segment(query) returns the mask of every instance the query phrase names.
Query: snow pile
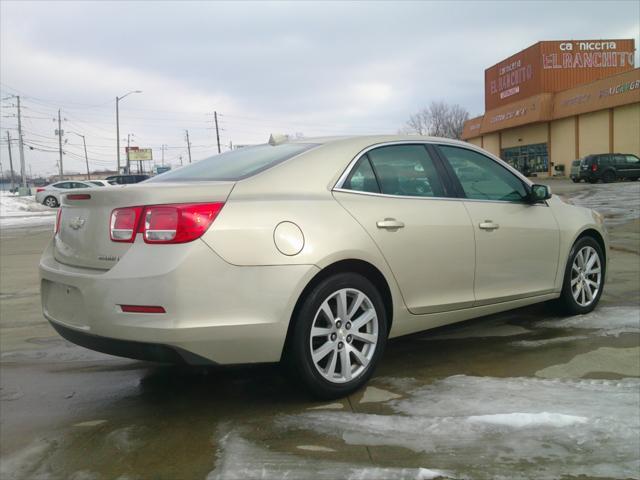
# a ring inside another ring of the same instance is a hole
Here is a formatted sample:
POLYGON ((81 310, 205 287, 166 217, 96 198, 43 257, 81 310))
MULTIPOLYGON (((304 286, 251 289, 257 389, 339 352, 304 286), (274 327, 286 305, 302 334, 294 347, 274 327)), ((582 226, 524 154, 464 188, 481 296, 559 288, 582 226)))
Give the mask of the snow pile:
POLYGON ((561 319, 553 319, 535 323, 534 327, 571 329, 572 328, 596 330, 596 334, 604 336, 618 336, 624 333, 640 333, 640 310, 636 307, 603 307, 585 315, 579 315, 561 319))
POLYGON ((605 223, 608 225, 616 225, 625 223, 640 218, 640 183, 636 182, 628 183, 614 183, 610 184, 594 185, 567 200, 573 204, 589 208, 594 209, 605 216, 605 223))
POLYGON ((0 192, 0 228, 11 228, 31 226, 48 225, 53 224, 56 214, 56 210, 37 203, 34 196, 24 196, 22 197, 5 192, 0 192))
POLYGON ((640 460, 637 454, 640 449, 640 379, 609 380, 551 380, 528 378, 499 378, 455 376, 409 391, 407 398, 386 403, 397 413, 388 415, 342 412, 311 412, 283 417, 279 420, 282 427, 312 430, 324 435, 335 436, 352 445, 401 447, 416 452, 422 462, 459 476, 480 479, 507 478, 560 478, 567 475, 615 478, 640 478, 640 460))
POLYGON ((253 479, 270 480, 295 479, 333 480, 337 479, 354 480, 428 480, 440 478, 453 478, 448 472, 424 468, 386 468, 335 461, 325 460, 321 457, 317 458, 270 451, 265 448, 254 445, 235 432, 230 432, 220 442, 220 449, 215 470, 208 475, 207 480, 240 480, 253 479))

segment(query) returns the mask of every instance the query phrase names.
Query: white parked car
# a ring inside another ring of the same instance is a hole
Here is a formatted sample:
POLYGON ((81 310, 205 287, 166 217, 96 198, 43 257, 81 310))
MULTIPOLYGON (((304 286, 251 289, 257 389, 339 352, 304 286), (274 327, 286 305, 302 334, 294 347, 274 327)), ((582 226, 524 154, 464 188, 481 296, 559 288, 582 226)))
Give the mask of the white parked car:
POLYGON ((54 236, 40 260, 44 315, 64 338, 92 349, 132 358, 195 364, 211 363, 226 364, 285 361, 315 395, 331 398, 348 394, 366 382, 382 356, 386 339, 544 301, 555 301, 566 313, 583 314, 595 308, 603 291, 608 254, 607 237, 601 216, 592 210, 566 204, 543 185, 535 185, 504 162, 472 144, 446 139, 408 136, 375 136, 327 139, 306 139, 284 144, 249 147, 218 155, 123 189, 94 189, 87 195, 64 195, 54 236))
POLYGON ((112 184, 105 180, 101 180, 99 179, 95 180, 91 179, 93 180, 88 180, 83 183, 89 183, 89 184, 101 187, 105 187, 112 186, 112 184))
POLYGON ((86 181, 60 181, 60 182, 37 188, 35 198, 37 202, 52 208, 57 208, 60 204, 60 195, 76 189, 93 188, 97 186, 86 181))

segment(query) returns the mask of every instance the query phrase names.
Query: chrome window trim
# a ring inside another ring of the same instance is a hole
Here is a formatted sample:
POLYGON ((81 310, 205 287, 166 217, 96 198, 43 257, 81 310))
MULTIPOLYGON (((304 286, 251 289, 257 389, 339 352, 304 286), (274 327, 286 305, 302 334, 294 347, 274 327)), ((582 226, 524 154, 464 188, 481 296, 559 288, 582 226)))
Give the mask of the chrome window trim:
POLYGON ((406 195, 399 195, 385 194, 373 192, 360 191, 341 188, 334 188, 332 192, 361 195, 378 197, 396 199, 430 200, 445 201, 474 202, 508 204, 532 206, 543 206, 548 207, 547 201, 536 203, 531 203, 514 201, 502 200, 474 199, 455 197, 410 196, 406 195))
MULTIPOLYGON (((357 163, 365 154, 374 149, 381 147, 399 145, 435 145, 433 146, 443 145, 465 149, 481 154, 505 168, 529 187, 533 185, 531 181, 510 165, 494 155, 472 144, 463 145, 457 140, 442 139, 437 141, 431 140, 402 140, 378 143, 367 147, 359 152, 349 163, 331 190, 346 193, 352 193, 392 198, 409 199, 452 200, 456 200, 474 202, 479 202, 524 204, 527 205, 527 202, 503 200, 473 199, 468 198, 450 197, 410 196, 395 195, 371 192, 365 192, 347 189, 343 188, 344 183, 357 163)), ((529 204, 530 205, 541 205, 548 206, 547 200, 543 203, 529 204)))

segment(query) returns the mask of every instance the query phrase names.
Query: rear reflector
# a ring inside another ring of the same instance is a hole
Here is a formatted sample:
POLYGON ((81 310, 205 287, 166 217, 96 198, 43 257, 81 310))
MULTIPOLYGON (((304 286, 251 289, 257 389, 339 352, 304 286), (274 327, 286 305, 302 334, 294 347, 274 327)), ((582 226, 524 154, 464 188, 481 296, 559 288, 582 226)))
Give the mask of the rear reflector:
POLYGON ((113 242, 126 242, 130 243, 134 241, 142 211, 142 207, 131 207, 127 208, 119 208, 112 211, 110 221, 110 237, 113 242))
POLYGON ((162 313, 166 313, 165 309, 161 306, 151 306, 129 305, 120 305, 123 312, 128 313, 156 313, 154 314, 162 313))
POLYGON ((65 197, 70 200, 86 200, 91 199, 91 195, 89 194, 69 194, 65 197))
POLYGON ((45 190, 46 189, 41 187, 36 189, 36 193, 40 192, 45 190))

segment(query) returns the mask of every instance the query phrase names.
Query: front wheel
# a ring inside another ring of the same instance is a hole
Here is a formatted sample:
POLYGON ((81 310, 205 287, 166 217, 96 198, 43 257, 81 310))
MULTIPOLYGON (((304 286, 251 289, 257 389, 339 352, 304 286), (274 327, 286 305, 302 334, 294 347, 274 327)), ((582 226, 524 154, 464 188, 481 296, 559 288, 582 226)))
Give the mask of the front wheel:
POLYGON ((319 283, 307 294, 293 319, 294 329, 287 355, 289 366, 303 383, 315 396, 328 399, 349 395, 366 383, 371 376, 383 352, 387 337, 387 324, 386 313, 381 295, 373 284, 363 276, 353 273, 340 273, 329 277, 319 283))
POLYGON ((604 256, 601 246, 591 237, 583 237, 576 242, 571 250, 565 271, 562 293, 558 301, 563 311, 569 314, 584 314, 593 310, 598 303, 603 291, 606 265, 604 256))

